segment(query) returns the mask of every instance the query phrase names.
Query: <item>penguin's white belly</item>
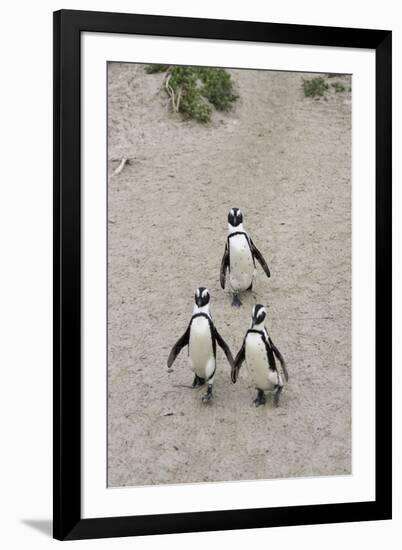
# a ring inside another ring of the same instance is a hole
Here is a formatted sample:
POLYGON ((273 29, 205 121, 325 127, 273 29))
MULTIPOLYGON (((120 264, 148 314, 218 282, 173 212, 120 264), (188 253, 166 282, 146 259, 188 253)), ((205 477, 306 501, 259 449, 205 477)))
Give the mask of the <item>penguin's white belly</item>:
POLYGON ((245 235, 237 235, 229 239, 230 252, 230 282, 231 286, 234 291, 243 291, 249 288, 252 283, 254 272, 254 266, 252 254, 247 240, 245 235))
POLYGON ((189 352, 193 370, 197 376, 204 378, 209 378, 215 367, 215 361, 213 351, 211 331, 208 320, 204 317, 198 317, 192 321, 190 333, 189 346, 189 352))
POLYGON ((246 344, 246 362, 249 375, 256 387, 262 390, 273 390, 275 386, 279 382, 277 373, 269 369, 268 359, 265 345, 260 335, 255 333, 252 333, 247 335, 246 344))

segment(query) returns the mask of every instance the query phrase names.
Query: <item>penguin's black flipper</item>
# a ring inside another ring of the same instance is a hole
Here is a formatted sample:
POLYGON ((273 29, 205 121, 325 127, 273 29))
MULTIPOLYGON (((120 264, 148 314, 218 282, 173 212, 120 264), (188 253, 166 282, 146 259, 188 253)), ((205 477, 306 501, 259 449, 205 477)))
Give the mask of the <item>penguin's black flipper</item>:
POLYGON ((216 340, 218 344, 224 352, 229 363, 233 370, 234 364, 234 360, 231 352, 228 346, 216 329, 216 327, 214 327, 214 335, 216 340))
POLYGON ((253 255, 257 260, 266 274, 269 279, 270 277, 270 271, 268 266, 264 258, 261 253, 254 244, 252 240, 250 238, 251 247, 253 255))
POLYGON ((243 362, 245 361, 245 340, 244 338, 242 346, 237 354, 235 359, 234 361, 234 365, 231 372, 231 379, 233 383, 236 383, 239 371, 243 362))
POLYGON ((277 368, 274 354, 273 350, 268 342, 265 339, 265 343, 267 354, 269 366, 269 368, 273 371, 277 372, 277 368))
POLYGON ((177 356, 183 348, 184 347, 189 344, 190 329, 190 325, 189 325, 186 331, 179 339, 173 347, 170 353, 168 358, 167 363, 168 368, 170 368, 175 360, 177 356))
POLYGON ((220 273, 220 283, 223 290, 225 288, 226 276, 226 271, 229 266, 229 257, 228 246, 226 242, 225 247, 225 249, 221 264, 220 273))
POLYGON ((272 349, 273 352, 278 359, 281 365, 285 378, 286 382, 288 382, 289 378, 287 369, 285 361, 282 355, 272 341, 270 337, 268 339, 269 344, 272 349))

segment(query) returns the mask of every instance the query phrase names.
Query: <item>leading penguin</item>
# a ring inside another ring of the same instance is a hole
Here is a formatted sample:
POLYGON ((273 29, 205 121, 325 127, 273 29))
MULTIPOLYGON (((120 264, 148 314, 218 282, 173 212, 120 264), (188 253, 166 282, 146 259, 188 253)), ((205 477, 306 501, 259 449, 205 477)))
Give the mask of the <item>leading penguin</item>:
POLYGON ((229 269, 229 280, 233 295, 232 305, 239 307, 241 303, 239 296, 239 292, 252 289, 253 281, 255 273, 255 259, 259 262, 267 276, 270 277, 270 270, 265 260, 260 252, 256 247, 248 234, 243 227, 243 215, 239 208, 232 208, 228 215, 228 234, 220 270, 220 283, 223 290, 225 288, 226 280, 226 273, 229 269))
POLYGON ((257 406, 265 404, 266 400, 265 391, 274 391, 274 402, 277 407, 279 403, 279 397, 283 389, 284 383, 284 379, 288 382, 288 373, 285 362, 283 357, 272 341, 264 325, 267 313, 267 307, 259 304, 253 306, 251 325, 245 336, 242 346, 235 359, 234 366, 231 374, 232 382, 236 383, 239 371, 242 364, 245 360, 249 375, 255 385, 258 393, 254 403, 257 406), (281 367, 282 373, 278 370, 275 357, 279 360, 281 367))
POLYGON ((202 398, 203 403, 211 400, 214 377, 216 369, 216 342, 221 347, 225 354, 232 369, 234 368, 234 362, 232 354, 228 346, 215 328, 210 312, 210 295, 208 289, 200 286, 195 293, 195 303, 192 316, 189 324, 185 332, 179 339, 173 347, 166 362, 169 369, 180 352, 187 344, 192 367, 194 374, 195 374, 192 387, 196 387, 207 383, 207 391, 202 398))

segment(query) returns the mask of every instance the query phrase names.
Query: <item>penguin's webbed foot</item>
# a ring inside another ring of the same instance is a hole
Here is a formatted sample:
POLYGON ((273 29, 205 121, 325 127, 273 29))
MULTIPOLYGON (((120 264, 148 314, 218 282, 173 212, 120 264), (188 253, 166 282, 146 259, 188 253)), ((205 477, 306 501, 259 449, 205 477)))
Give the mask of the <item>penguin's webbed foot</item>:
POLYGON ((240 299, 238 294, 233 294, 233 299, 231 305, 235 307, 239 307, 243 304, 242 303, 240 299))
POLYGON ((280 394, 281 394, 283 390, 283 386, 278 386, 276 391, 274 395, 274 403, 275 407, 278 407, 279 405, 279 400, 280 394))
POLYGON ((192 385, 193 388, 204 385, 205 381, 205 379, 197 376, 196 374, 195 376, 192 385))
POLYGON ((265 405, 266 401, 266 397, 264 391, 262 390, 258 390, 258 393, 256 398, 253 402, 256 407, 260 406, 261 405, 265 405))
POLYGON ((213 397, 212 392, 212 385, 210 384, 208 384, 208 388, 206 393, 202 396, 202 401, 203 403, 207 403, 207 402, 211 401, 212 397, 213 397))

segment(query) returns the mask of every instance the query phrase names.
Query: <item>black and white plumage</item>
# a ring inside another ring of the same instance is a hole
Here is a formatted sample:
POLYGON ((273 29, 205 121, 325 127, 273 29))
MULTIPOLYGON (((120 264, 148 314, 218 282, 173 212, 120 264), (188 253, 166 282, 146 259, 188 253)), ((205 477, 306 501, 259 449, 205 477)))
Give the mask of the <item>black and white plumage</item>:
POLYGON ((251 326, 244 338, 242 346, 235 359, 231 375, 233 384, 237 381, 238 374, 243 362, 246 362, 248 372, 258 392, 257 396, 254 402, 256 406, 266 404, 265 391, 275 391, 274 396, 275 404, 278 405, 279 401, 279 397, 283 389, 284 381, 288 382, 288 374, 284 358, 272 341, 264 325, 265 319, 267 314, 267 310, 265 306, 258 304, 253 307, 251 326), (281 368, 279 370, 275 359, 278 359, 281 368))
POLYGON ((239 208, 232 208, 228 215, 228 234, 220 270, 220 283, 223 290, 225 288, 227 271, 229 272, 229 278, 230 286, 233 292, 233 301, 231 305, 240 306, 241 302, 238 293, 252 289, 256 266, 255 262, 258 261, 268 277, 270 277, 270 271, 267 263, 261 253, 257 248, 248 234, 243 227, 243 215, 239 208))
POLYGON ((173 347, 169 355, 167 363, 169 369, 177 356, 184 347, 188 346, 189 354, 194 375, 193 387, 207 383, 207 392, 202 399, 204 402, 209 401, 212 397, 212 390, 216 367, 216 345, 218 344, 223 350, 232 369, 234 366, 234 361, 230 349, 217 330, 212 320, 210 312, 210 295, 208 289, 201 287, 196 290, 195 297, 195 303, 192 316, 189 324, 185 332, 179 339, 173 347))

